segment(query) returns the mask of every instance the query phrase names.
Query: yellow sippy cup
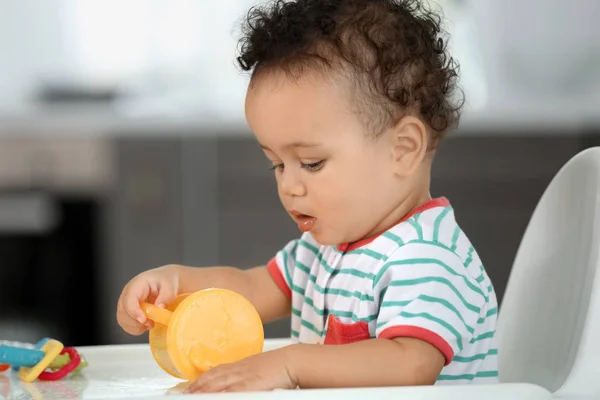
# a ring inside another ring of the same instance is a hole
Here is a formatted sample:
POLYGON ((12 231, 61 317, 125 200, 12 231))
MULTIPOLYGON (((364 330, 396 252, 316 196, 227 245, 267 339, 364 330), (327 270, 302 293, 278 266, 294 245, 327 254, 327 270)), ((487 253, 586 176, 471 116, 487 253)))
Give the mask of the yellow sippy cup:
POLYGON ((221 364, 231 363, 261 352, 264 344, 264 334, 262 322, 256 310, 250 302, 238 293, 222 289, 206 289, 190 294, 181 294, 165 309, 144 302, 140 304, 147 317, 155 323, 149 334, 149 343, 154 357, 160 367, 170 374, 181 379, 194 380, 209 369, 221 364))

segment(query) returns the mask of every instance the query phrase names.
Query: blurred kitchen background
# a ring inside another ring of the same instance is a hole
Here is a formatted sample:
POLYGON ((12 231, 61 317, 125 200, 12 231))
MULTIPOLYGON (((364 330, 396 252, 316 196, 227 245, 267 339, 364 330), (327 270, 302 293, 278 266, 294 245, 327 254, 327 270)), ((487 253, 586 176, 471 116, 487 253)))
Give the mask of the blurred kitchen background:
MULTIPOLYGON (((245 267, 266 263, 298 231, 280 207, 271 170, 243 120, 243 99, 248 77, 238 71, 234 64, 239 21, 253 0, 0 0, 0 338, 34 342, 47 335, 74 346, 145 341, 146 337, 129 337, 121 332, 114 319, 117 298, 124 284, 138 272, 172 262, 200 266, 219 264, 245 267)), ((600 143, 600 2, 596 0, 440 0, 453 38, 451 46, 462 67, 462 84, 468 99, 460 129, 444 142, 434 167, 433 196, 446 195, 479 252, 501 298, 520 239, 538 199, 553 176, 568 159, 583 149, 600 143)), ((267 326, 268 337, 289 335, 288 320, 267 326)))

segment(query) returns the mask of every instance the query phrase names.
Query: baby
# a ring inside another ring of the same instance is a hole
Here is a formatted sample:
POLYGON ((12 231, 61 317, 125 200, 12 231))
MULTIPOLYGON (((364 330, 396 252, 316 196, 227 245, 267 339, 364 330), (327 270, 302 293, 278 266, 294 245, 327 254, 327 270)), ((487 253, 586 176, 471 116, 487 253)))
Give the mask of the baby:
POLYGON ((457 64, 448 56, 440 27, 440 18, 417 0, 282 0, 249 12, 237 62, 252 74, 245 105, 246 118, 274 172, 281 202, 303 235, 287 244, 267 264, 246 270, 224 267, 194 268, 171 264, 139 274, 126 285, 118 302, 117 322, 130 334, 141 334, 152 326, 138 305, 142 300, 163 306, 179 294, 212 287, 227 288, 243 295, 255 306, 264 323, 291 315, 292 345, 209 370, 189 386, 189 392, 211 392, 292 388, 359 387, 498 382, 496 333, 497 303, 494 289, 473 246, 455 220, 453 209, 446 198, 430 198, 430 170, 440 140, 457 125, 462 101, 456 86, 457 64))

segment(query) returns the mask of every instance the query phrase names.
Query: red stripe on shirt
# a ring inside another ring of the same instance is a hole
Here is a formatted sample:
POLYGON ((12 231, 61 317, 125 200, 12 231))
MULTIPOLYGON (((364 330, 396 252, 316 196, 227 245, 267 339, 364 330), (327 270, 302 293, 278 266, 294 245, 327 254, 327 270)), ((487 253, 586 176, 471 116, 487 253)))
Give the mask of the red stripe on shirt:
MULTIPOLYGON (((447 207, 451 204, 448 199, 444 197, 433 199, 419 206, 414 209, 400 220, 396 225, 405 221, 412 217, 413 215, 438 207, 447 207)), ((384 232, 380 232, 379 234, 351 243, 343 243, 337 245, 337 249, 342 252, 348 252, 359 248, 371 243, 384 232)))
POLYGON ((401 337, 408 337, 418 339, 426 342, 437 348, 445 357, 445 366, 451 363, 454 356, 454 352, 452 348, 445 339, 436 333, 427 329, 415 326, 402 325, 404 326, 392 326, 382 331, 378 337, 382 339, 393 339, 401 337))
POLYGON ((267 268, 270 274, 274 281, 277 285, 290 300, 292 296, 290 287, 285 280, 277 262, 275 256, 267 263, 267 268))

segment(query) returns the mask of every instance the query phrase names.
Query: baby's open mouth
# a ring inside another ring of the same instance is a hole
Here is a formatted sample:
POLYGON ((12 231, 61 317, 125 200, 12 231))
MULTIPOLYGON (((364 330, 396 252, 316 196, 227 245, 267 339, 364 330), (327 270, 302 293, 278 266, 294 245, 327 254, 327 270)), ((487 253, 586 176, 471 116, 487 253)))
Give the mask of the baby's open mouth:
POLYGON ((298 227, 302 232, 306 232, 310 231, 313 227, 316 220, 316 218, 312 216, 298 212, 299 211, 292 210, 290 213, 295 221, 298 225, 298 227))

